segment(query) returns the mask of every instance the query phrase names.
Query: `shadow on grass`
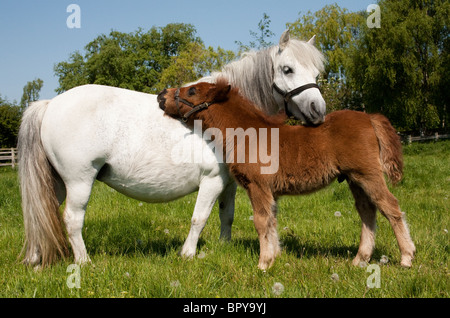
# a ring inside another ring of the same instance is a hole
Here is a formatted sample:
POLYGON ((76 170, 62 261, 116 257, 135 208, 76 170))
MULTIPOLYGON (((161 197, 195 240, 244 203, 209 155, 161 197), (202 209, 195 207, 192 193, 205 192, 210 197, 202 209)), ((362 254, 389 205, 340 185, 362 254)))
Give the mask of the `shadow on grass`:
MULTIPOLYGON (((184 237, 178 233, 172 233, 171 231, 161 228, 161 226, 152 224, 151 221, 143 220, 115 223, 116 220, 109 221, 101 220, 92 221, 92 219, 83 231, 83 235, 88 254, 92 256, 97 254, 134 256, 143 255, 141 256, 154 255, 165 256, 172 253, 179 253, 187 237, 184 237)), ((200 237, 197 247, 197 251, 206 243, 200 237)))
MULTIPOLYGON (((140 255, 144 256, 151 255, 167 256, 167 255, 180 252, 185 240, 187 236, 183 236, 179 232, 173 233, 166 233, 158 226, 153 224, 149 221, 132 222, 128 222, 124 224, 113 223, 102 220, 89 223, 87 231, 83 234, 85 238, 88 254, 92 256, 98 254, 136 256, 140 255)), ((313 258, 317 256, 330 257, 336 257, 346 259, 352 259, 356 254, 358 250, 358 244, 352 245, 339 245, 328 241, 320 242, 319 239, 314 241, 302 239, 293 233, 288 233, 280 236, 283 251, 298 258, 313 258)), ((241 247, 252 254, 259 255, 260 250, 259 241, 256 237, 236 237, 231 239, 231 243, 237 248, 241 247)), ((206 242, 200 237, 197 247, 197 251, 201 250, 206 242)), ((376 256, 377 250, 373 256, 376 256)))
MULTIPOLYGON (((282 250, 287 253, 295 256, 300 259, 305 258, 312 258, 317 256, 328 257, 336 257, 351 260, 356 254, 359 246, 355 245, 350 246, 346 245, 339 245, 341 246, 325 244, 320 245, 320 243, 314 242, 303 241, 295 237, 289 236, 282 239, 282 250)), ((240 245, 251 251, 251 253, 259 254, 260 248, 258 239, 237 239, 235 244, 240 245)))

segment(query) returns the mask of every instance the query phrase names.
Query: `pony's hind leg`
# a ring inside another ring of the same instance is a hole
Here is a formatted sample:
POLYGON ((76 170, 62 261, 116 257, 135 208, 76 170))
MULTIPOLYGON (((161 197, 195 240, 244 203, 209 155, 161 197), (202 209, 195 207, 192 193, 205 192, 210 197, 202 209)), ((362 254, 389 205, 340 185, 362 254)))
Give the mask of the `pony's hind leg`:
POLYGON ((375 245, 376 212, 376 207, 370 200, 362 188, 355 184, 356 183, 349 182, 349 185, 355 200, 355 205, 358 212, 362 221, 362 228, 361 232, 360 243, 357 255, 353 260, 352 264, 356 266, 363 262, 369 262, 373 252, 375 245))
POLYGON ((233 181, 227 185, 224 191, 220 194, 218 199, 219 201, 219 215, 221 223, 221 227, 220 238, 224 240, 231 240, 231 232, 232 224, 234 219, 235 199, 237 184, 233 181))
POLYGON ((402 213, 398 204, 398 200, 390 192, 382 175, 378 176, 373 176, 361 181, 361 186, 369 197, 371 201, 378 209, 389 221, 394 232, 398 243, 401 254, 401 266, 406 267, 411 267, 415 252, 416 249, 412 240, 404 217, 404 213, 402 213))
POLYGON ((86 210, 93 184, 93 179, 92 181, 84 182, 80 181, 67 183, 66 187, 67 191, 66 204, 64 212, 64 221, 65 223, 69 241, 73 250, 75 262, 79 264, 90 262, 90 259, 87 253, 84 241, 82 237, 82 230, 86 210))

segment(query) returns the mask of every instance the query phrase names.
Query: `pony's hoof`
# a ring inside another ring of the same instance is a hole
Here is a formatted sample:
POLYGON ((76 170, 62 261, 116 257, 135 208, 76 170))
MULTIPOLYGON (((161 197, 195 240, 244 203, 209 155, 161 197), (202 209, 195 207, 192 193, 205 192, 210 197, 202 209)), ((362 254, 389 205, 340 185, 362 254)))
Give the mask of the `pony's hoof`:
POLYGON ((75 259, 75 263, 81 266, 85 265, 90 264, 92 263, 90 258, 87 254, 86 256, 84 256, 76 260, 75 259))
POLYGON ((177 254, 182 258, 185 259, 190 260, 194 258, 195 252, 194 253, 190 252, 185 252, 181 251, 177 254))

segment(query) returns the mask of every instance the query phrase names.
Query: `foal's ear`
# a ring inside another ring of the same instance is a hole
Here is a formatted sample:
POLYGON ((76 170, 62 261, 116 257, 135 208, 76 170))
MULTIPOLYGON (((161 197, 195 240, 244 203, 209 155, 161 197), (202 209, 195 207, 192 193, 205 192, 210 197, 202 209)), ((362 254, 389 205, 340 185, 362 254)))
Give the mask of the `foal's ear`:
POLYGON ((225 85, 217 85, 215 88, 214 97, 214 101, 217 102, 222 102, 227 100, 228 99, 228 95, 231 89, 231 85, 227 84, 225 85))

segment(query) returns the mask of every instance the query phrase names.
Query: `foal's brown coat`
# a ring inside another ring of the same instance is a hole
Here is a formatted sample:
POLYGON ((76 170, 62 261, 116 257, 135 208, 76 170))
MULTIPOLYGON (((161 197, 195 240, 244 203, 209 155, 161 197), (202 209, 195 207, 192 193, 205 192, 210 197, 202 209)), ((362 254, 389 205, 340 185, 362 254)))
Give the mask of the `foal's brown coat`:
MULTIPOLYGON (((393 184, 401 180, 403 165, 400 141, 394 129, 386 118, 380 114, 373 115, 352 111, 340 111, 329 114, 323 124, 317 127, 289 126, 284 125, 284 116, 269 117, 254 107, 250 101, 244 99, 235 88, 231 90, 226 82, 220 81, 216 84, 201 83, 180 89, 179 96, 195 105, 207 102, 214 102, 209 108, 192 114, 187 121, 188 125, 192 125, 194 119, 201 119, 203 130, 212 127, 220 129, 223 135, 223 145, 231 141, 226 139, 226 128, 255 128, 259 135, 259 128, 268 128, 268 142, 267 149, 271 149, 271 139, 270 128, 277 128, 279 132, 279 170, 272 174, 261 174, 262 162, 249 163, 249 147, 246 147, 246 161, 242 163, 226 161, 231 173, 239 184, 246 189, 251 201, 254 212, 254 223, 260 239, 260 253, 259 268, 265 269, 271 266, 280 250, 276 228, 277 200, 279 196, 311 193, 326 186, 338 177, 347 179, 349 185, 356 202, 356 207, 362 220, 361 243, 352 264, 357 265, 362 261, 369 261, 373 251, 377 208, 389 220, 397 239, 402 256, 401 266, 410 267, 415 251, 403 214, 399 208, 397 200, 388 190, 383 174, 384 171, 393 184)), ((190 111, 191 107, 175 100, 175 89, 168 89, 159 95, 160 107, 170 116, 178 118, 190 111)))

